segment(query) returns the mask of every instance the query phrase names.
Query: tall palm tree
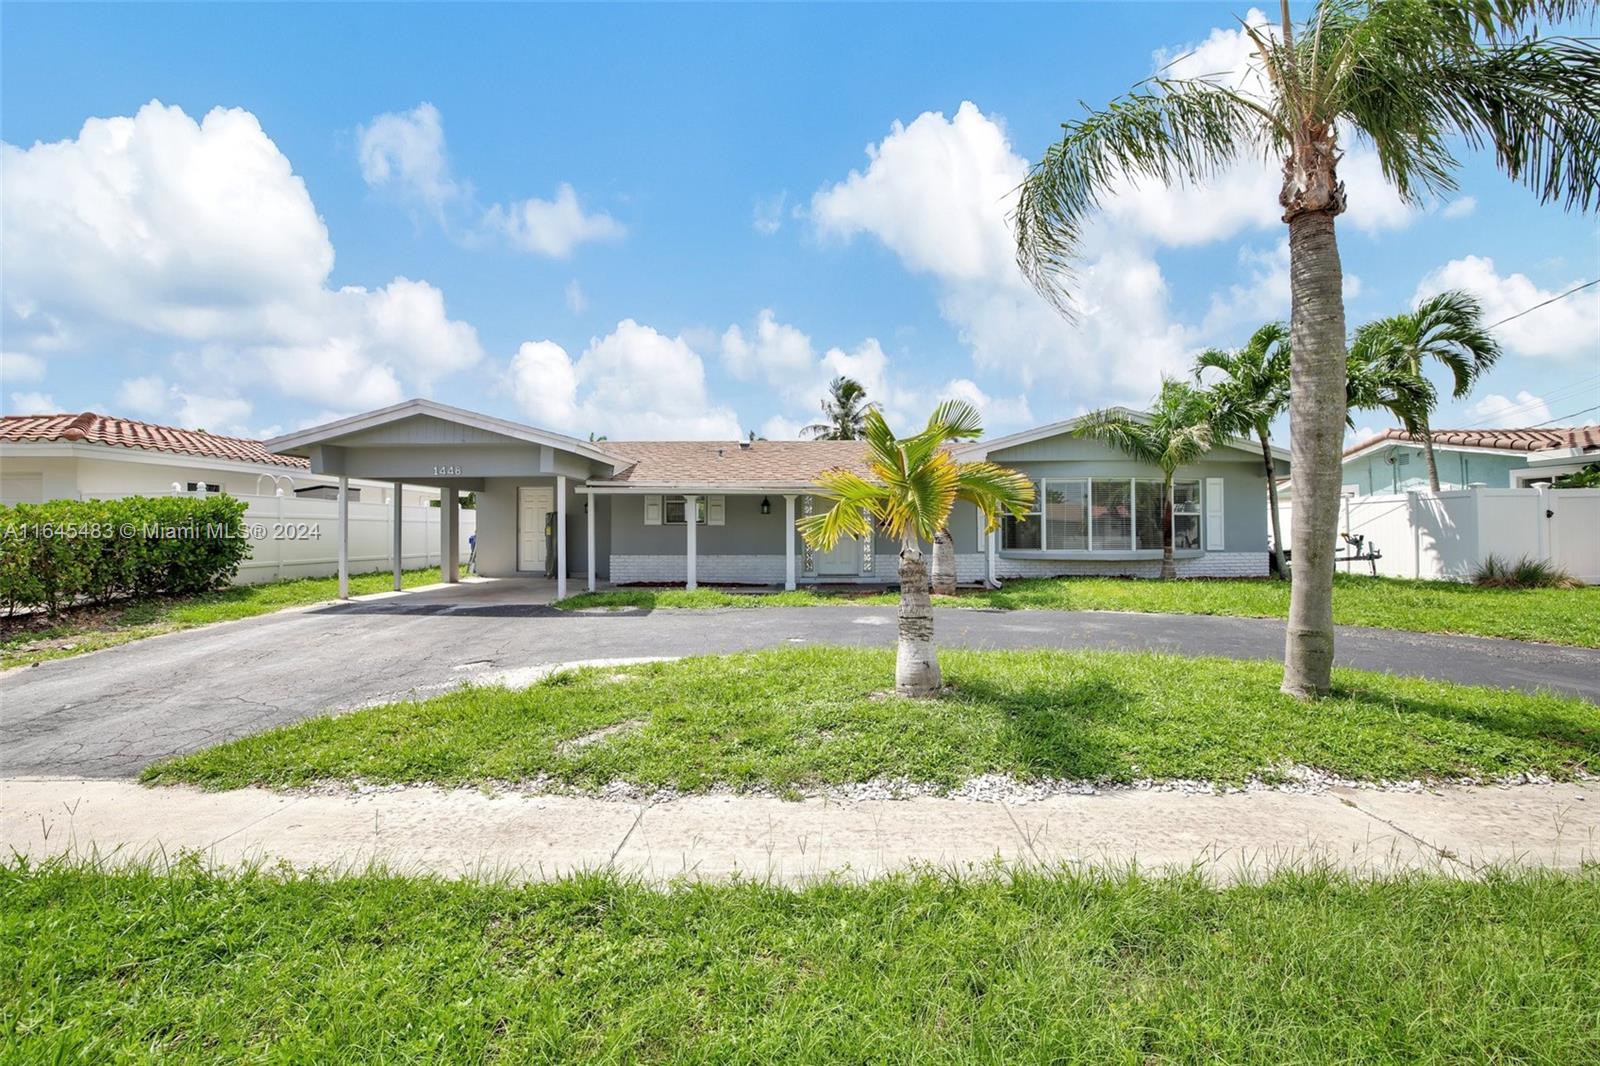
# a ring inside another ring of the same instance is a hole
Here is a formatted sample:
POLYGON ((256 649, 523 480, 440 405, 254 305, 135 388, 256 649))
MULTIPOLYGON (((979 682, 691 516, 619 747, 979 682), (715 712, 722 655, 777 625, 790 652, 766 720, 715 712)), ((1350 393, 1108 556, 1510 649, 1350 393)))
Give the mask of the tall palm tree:
POLYGON ((855 440, 863 438, 866 414, 877 407, 876 403, 867 401, 865 388, 857 381, 846 376, 837 376, 830 383, 827 397, 821 403, 825 421, 803 427, 802 433, 816 440, 855 440))
POLYGON ((1202 392, 1180 381, 1164 378, 1157 400, 1145 419, 1134 418, 1117 408, 1094 411, 1081 418, 1073 430, 1074 435, 1103 442, 1123 452, 1131 458, 1157 466, 1163 473, 1162 561, 1160 578, 1171 581, 1177 577, 1172 544, 1173 483, 1177 467, 1195 462, 1210 449, 1214 433, 1209 406, 1202 392))
POLYGON ((1030 508, 1035 490, 1026 475, 986 462, 957 462, 946 446, 950 441, 976 439, 982 431, 979 411, 963 401, 947 401, 936 408, 922 432, 898 439, 877 409, 868 409, 863 418, 863 439, 868 443, 868 462, 873 481, 841 468, 825 472, 818 478, 823 497, 832 503, 825 511, 799 520, 796 525, 807 543, 822 551, 831 551, 841 537, 872 536, 875 526, 900 543, 898 570, 900 593, 895 691, 900 695, 921 699, 937 695, 941 686, 927 571, 921 546, 945 526, 957 499, 972 503, 984 517, 990 530, 997 528, 1003 511, 1020 516, 1030 508))
POLYGON ((1244 347, 1232 350, 1206 349, 1197 357, 1194 374, 1198 384, 1205 369, 1218 370, 1223 376, 1210 387, 1211 421, 1219 431, 1232 435, 1254 434, 1260 444, 1267 485, 1270 520, 1277 574, 1282 578, 1288 574, 1281 532, 1276 470, 1270 443, 1270 425, 1287 409, 1289 401, 1291 349, 1289 329, 1283 322, 1272 322, 1257 329, 1244 347))
MULTIPOLYGON (((1451 371, 1454 399, 1467 397, 1475 383, 1495 364, 1501 353, 1500 345, 1484 326, 1481 304, 1467 292, 1450 289, 1425 300, 1413 311, 1370 322, 1356 330, 1351 349, 1366 363, 1392 363, 1403 367, 1418 377, 1425 377, 1427 361, 1437 362, 1451 371)), ((1420 412, 1417 431, 1423 446, 1430 488, 1435 493, 1441 491, 1431 433, 1431 406, 1420 412)))
POLYGON ((1328 693, 1333 655, 1332 588, 1343 434, 1346 330, 1335 219, 1346 207, 1345 187, 1338 174, 1341 135, 1371 142, 1386 178, 1403 198, 1412 203, 1456 189, 1454 144, 1493 148, 1500 168, 1544 200, 1587 210, 1600 199, 1600 46, 1591 40, 1539 36, 1538 20, 1560 21, 1595 10, 1595 0, 1318 0, 1298 33, 1282 0, 1278 29, 1246 24, 1264 78, 1260 91, 1234 89, 1214 77, 1152 79, 1100 110, 1064 125, 1064 135, 1031 170, 1021 187, 1014 219, 1019 265, 1038 289, 1063 309, 1088 215, 1127 178, 1201 183, 1240 159, 1263 154, 1282 161, 1283 179, 1278 199, 1289 231, 1292 341, 1291 426, 1296 517, 1292 535, 1295 570, 1286 636, 1284 691, 1306 699, 1328 693))

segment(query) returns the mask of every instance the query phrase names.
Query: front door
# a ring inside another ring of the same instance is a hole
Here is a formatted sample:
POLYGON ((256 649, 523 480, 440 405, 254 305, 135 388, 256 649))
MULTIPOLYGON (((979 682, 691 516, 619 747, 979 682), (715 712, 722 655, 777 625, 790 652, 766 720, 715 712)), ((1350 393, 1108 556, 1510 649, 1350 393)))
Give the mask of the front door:
POLYGON ((860 548, 858 539, 850 537, 841 537, 832 551, 816 553, 815 562, 818 576, 856 576, 859 572, 860 548))
POLYGON ((518 558, 517 567, 518 571, 541 572, 545 569, 546 551, 545 520, 547 514, 554 510, 554 498, 553 489, 546 487, 520 487, 518 513, 518 558))

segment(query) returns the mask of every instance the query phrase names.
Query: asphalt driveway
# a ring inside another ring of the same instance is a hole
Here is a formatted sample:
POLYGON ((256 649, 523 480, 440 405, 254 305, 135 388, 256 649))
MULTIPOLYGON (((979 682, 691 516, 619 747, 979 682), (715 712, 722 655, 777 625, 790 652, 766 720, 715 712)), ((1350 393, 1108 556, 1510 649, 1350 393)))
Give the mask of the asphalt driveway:
MULTIPOLYGON (((498 671, 572 660, 730 652, 804 642, 864 646, 890 646, 896 634, 892 607, 826 607, 570 614, 542 605, 510 602, 491 585, 465 585, 384 599, 290 611, 156 638, 0 675, 0 777, 129 777, 153 761, 329 711, 436 692, 498 671)), ((940 609, 937 624, 941 646, 976 648, 1105 648, 1271 660, 1282 655, 1281 620, 1080 612, 940 609)), ((1600 702, 1600 651, 1485 639, 1342 627, 1337 645, 1342 666, 1532 691, 1544 688, 1600 702)))

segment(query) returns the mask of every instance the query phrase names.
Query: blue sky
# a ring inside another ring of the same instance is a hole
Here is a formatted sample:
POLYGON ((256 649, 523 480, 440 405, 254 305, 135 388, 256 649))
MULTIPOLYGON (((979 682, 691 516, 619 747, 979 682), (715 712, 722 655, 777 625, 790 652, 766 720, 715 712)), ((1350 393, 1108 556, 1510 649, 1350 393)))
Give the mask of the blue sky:
MULTIPOLYGON (((790 436, 811 417, 828 376, 852 372, 903 422, 950 394, 980 402, 995 432, 1058 419, 1104 403, 1139 403, 1204 345, 1239 343, 1260 321, 1287 315, 1286 255, 1270 169, 1245 167, 1203 190, 1132 189, 1111 203, 1090 237, 1079 322, 1067 324, 1031 295, 1010 266, 1003 214, 1014 180, 1085 101, 1100 104, 1171 59, 1212 73, 1242 65, 1245 6, 1192 3, 1035 6, 135 6, 5 5, 0 96, 4 162, 5 311, 0 406, 7 412, 92 410, 260 436, 421 394, 584 437, 790 436)), ((1351 324, 1405 308, 1430 290, 1470 287, 1497 319, 1600 275, 1597 221, 1541 205, 1474 155, 1451 202, 1407 209, 1381 186, 1370 152, 1352 144, 1344 168, 1353 206, 1340 225, 1351 324)), ((1469 399, 1445 404, 1435 425, 1501 425, 1593 420, 1600 400, 1600 286, 1507 324, 1505 360, 1469 399)))

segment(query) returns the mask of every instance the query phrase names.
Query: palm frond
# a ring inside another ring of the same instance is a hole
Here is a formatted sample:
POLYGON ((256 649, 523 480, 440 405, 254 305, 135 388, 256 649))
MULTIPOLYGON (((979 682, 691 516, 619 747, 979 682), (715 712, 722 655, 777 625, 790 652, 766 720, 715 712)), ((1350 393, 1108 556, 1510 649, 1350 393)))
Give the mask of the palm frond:
POLYGON ((1074 436, 1100 441, 1134 458, 1153 463, 1157 461, 1161 448, 1150 436, 1145 425, 1114 409, 1092 411, 1081 417, 1072 430, 1074 436))
POLYGON ((967 401, 951 399, 941 403, 936 407, 927 424, 927 429, 932 432, 938 426, 945 440, 956 440, 975 439, 982 435, 982 418, 979 409, 967 401))
POLYGON ((1034 502, 1035 490, 1032 481, 1022 473, 987 461, 957 463, 957 497, 973 504, 984 518, 986 531, 991 532, 998 527, 1003 513, 1020 516, 1028 512, 1034 502))
POLYGON ((885 493, 882 486, 872 484, 853 472, 842 470, 824 471, 818 478, 819 496, 830 504, 825 510, 798 520, 795 525, 807 543, 824 551, 831 551, 843 536, 857 537, 871 534, 871 525, 867 518, 868 513, 876 514, 883 506, 885 493))

